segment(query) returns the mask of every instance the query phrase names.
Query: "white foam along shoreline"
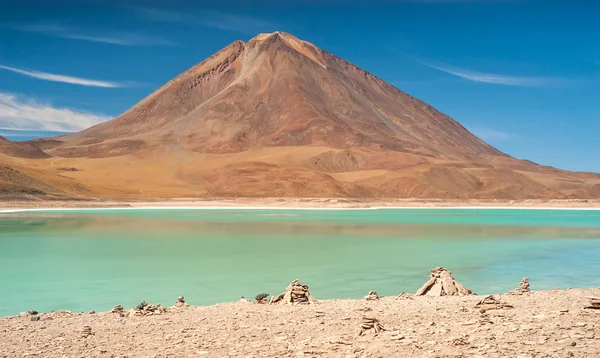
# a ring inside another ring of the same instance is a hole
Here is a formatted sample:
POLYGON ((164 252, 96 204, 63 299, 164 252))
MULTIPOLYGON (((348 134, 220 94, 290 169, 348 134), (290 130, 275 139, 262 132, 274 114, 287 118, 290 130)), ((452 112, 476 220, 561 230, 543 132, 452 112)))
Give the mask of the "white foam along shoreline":
POLYGON ((437 207, 419 206, 378 206, 354 208, 342 207, 296 207, 274 206, 131 206, 129 207, 104 207, 100 208, 96 207, 60 208, 28 208, 0 209, 0 214, 15 213, 38 212, 90 211, 119 211, 164 210, 213 210, 217 211, 222 210, 281 210, 304 211, 360 211, 383 210, 541 210, 572 211, 600 211, 600 207, 591 207, 587 208, 583 207, 554 207, 500 206, 441 206, 437 207))

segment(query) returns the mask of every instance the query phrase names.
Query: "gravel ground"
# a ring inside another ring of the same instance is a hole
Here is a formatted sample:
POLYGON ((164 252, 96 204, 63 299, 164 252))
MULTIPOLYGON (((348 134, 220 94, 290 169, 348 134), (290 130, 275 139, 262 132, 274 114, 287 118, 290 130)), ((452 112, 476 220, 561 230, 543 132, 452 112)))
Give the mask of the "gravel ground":
POLYGON ((78 313, 58 312, 33 316, 28 315, 0 318, 0 357, 263 357, 587 357, 600 357, 600 310, 583 309, 590 302, 585 296, 600 296, 600 289, 573 289, 562 291, 542 291, 524 296, 495 295, 502 301, 515 307, 483 310, 474 306, 483 296, 453 297, 385 297, 375 301, 357 300, 331 300, 309 305, 267 305, 239 302, 203 307, 172 308, 160 315, 127 317, 122 317, 117 313, 78 313), (359 336, 363 316, 377 318, 385 330, 378 333, 368 330, 359 336), (84 337, 84 326, 91 327, 91 335, 84 337))

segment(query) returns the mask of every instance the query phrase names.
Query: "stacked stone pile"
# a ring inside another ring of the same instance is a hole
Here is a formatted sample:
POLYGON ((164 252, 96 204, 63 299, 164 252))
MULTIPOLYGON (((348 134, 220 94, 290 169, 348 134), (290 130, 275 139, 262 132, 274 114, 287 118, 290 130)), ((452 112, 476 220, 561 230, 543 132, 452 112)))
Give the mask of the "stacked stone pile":
POLYGON ((514 295, 522 295, 531 293, 529 279, 526 277, 521 280, 521 281, 519 285, 516 289, 510 291, 509 294, 514 295))
POLYGON ((588 309, 600 309, 600 297, 588 297, 588 298, 590 301, 589 305, 584 308, 588 309))
POLYGON ((364 297, 366 300, 370 301, 375 300, 379 300, 380 298, 376 291, 369 291, 368 295, 364 297))
POLYGON ((276 303, 297 304, 302 304, 315 303, 318 301, 309 293, 309 286, 301 283, 297 280, 293 280, 283 293, 277 296, 272 297, 269 303, 272 304, 276 303))
POLYGON ((362 317, 359 335, 363 335, 364 333, 372 330, 376 333, 378 333, 385 330, 383 326, 376 317, 362 317))
POLYGON ((188 307, 189 305, 185 300, 183 296, 179 296, 176 303, 175 302, 175 307, 178 308, 184 307, 188 307))
POLYGON ((83 338, 86 338, 92 335, 93 334, 92 331, 91 327, 87 325, 85 325, 82 330, 81 333, 83 338))
POLYGON ((462 296, 471 295, 472 291, 466 288, 452 277, 451 272, 442 267, 437 267, 431 271, 428 281, 416 292, 415 296, 462 296))
POLYGON ((158 315, 166 313, 168 311, 160 304, 149 304, 144 301, 138 305, 134 308, 132 308, 126 312, 124 311, 123 306, 119 305, 116 306, 109 312, 114 313, 118 313, 122 317, 147 316, 154 315, 158 315))
POLYGON ((483 299, 478 302, 475 306, 475 308, 481 309, 484 313, 486 310, 499 309, 505 309, 514 308, 513 306, 501 300, 496 298, 492 295, 489 295, 483 299))

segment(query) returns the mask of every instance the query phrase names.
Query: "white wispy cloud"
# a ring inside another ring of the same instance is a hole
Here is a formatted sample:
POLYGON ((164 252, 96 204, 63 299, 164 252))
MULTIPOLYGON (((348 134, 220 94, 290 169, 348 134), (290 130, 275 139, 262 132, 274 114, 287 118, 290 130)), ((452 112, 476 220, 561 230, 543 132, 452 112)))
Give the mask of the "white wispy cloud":
POLYGON ((163 22, 174 22, 187 21, 191 19, 186 15, 175 12, 162 9, 150 8, 132 8, 141 17, 147 20, 163 22))
POLYGON ((208 11, 204 12, 207 16, 203 20, 203 25, 217 29, 235 31, 254 34, 258 32, 275 30, 277 27, 274 23, 260 18, 237 14, 215 11, 208 11))
POLYGON ((160 37, 152 37, 131 33, 126 33, 114 34, 112 36, 101 36, 85 35, 73 33, 64 33, 66 34, 56 35, 56 36, 70 39, 87 41, 111 44, 125 46, 177 46, 177 43, 160 37))
POLYGON ((421 64, 434 69, 460 77, 471 81, 512 86, 529 87, 544 87, 558 84, 563 81, 557 78, 543 77, 514 76, 480 72, 460 68, 441 64, 434 64, 422 61, 417 61, 421 64))
POLYGON ((100 123, 112 119, 108 116, 91 114, 66 108, 56 108, 49 104, 40 103, 32 99, 18 96, 8 93, 4 93, 0 92, 0 130, 23 131, 39 131, 68 132, 79 131, 100 123))
POLYGON ((0 69, 11 71, 17 73, 30 77, 43 80, 55 82, 59 82, 73 84, 85 86, 109 88, 124 87, 128 84, 122 83, 105 81, 82 78, 69 76, 65 75, 48 73, 34 70, 27 70, 1 65, 0 64, 0 69))
POLYGON ((150 21, 167 22, 175 22, 190 25, 198 25, 215 29, 231 31, 249 34, 255 34, 259 32, 275 31, 278 28, 276 24, 268 20, 253 16, 220 11, 208 9, 200 9, 197 14, 185 14, 162 9, 150 8, 136 8, 135 11, 143 18, 150 21))
POLYGON ((79 40, 125 46, 176 46, 177 44, 165 38, 144 35, 128 32, 88 32, 66 26, 61 24, 53 23, 38 23, 36 24, 25 24, 10 26, 12 29, 26 32, 39 33, 44 35, 75 40, 79 40))

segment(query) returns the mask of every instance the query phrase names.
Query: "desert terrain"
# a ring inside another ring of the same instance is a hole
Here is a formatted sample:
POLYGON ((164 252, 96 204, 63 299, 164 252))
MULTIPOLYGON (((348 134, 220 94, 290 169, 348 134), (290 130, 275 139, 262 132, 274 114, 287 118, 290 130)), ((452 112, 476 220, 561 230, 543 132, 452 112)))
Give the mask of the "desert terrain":
MULTIPOLYGON (((194 306, 169 309, 160 315, 145 316, 131 313, 125 308, 124 314, 106 312, 100 313, 73 313, 62 311, 0 318, 0 357, 285 357, 583 357, 600 356, 600 310, 584 309, 589 303, 587 296, 600 296, 600 289, 570 289, 537 292, 520 296, 494 295, 495 299, 513 308, 497 306, 474 307, 483 296, 414 297, 403 295, 399 297, 384 297, 378 300, 338 300, 320 301, 315 304, 260 304, 245 302, 227 303, 211 306, 194 306), (384 330, 379 332, 369 329, 359 336, 363 317, 376 318, 384 330)), ((193 297, 190 302, 202 303, 201 297, 193 297)), ((108 311, 112 307, 99 308, 108 311)))
POLYGON ((372 199, 397 198, 464 200, 589 199, 600 198, 600 174, 571 172, 516 159, 482 141, 453 119, 360 68, 312 44, 283 32, 257 35, 249 41, 237 41, 185 71, 116 118, 77 133, 22 142, 12 142, 0 137, 0 201, 38 197, 42 200, 105 200, 121 198, 131 201, 158 198, 260 198, 264 197, 351 198, 372 199))

